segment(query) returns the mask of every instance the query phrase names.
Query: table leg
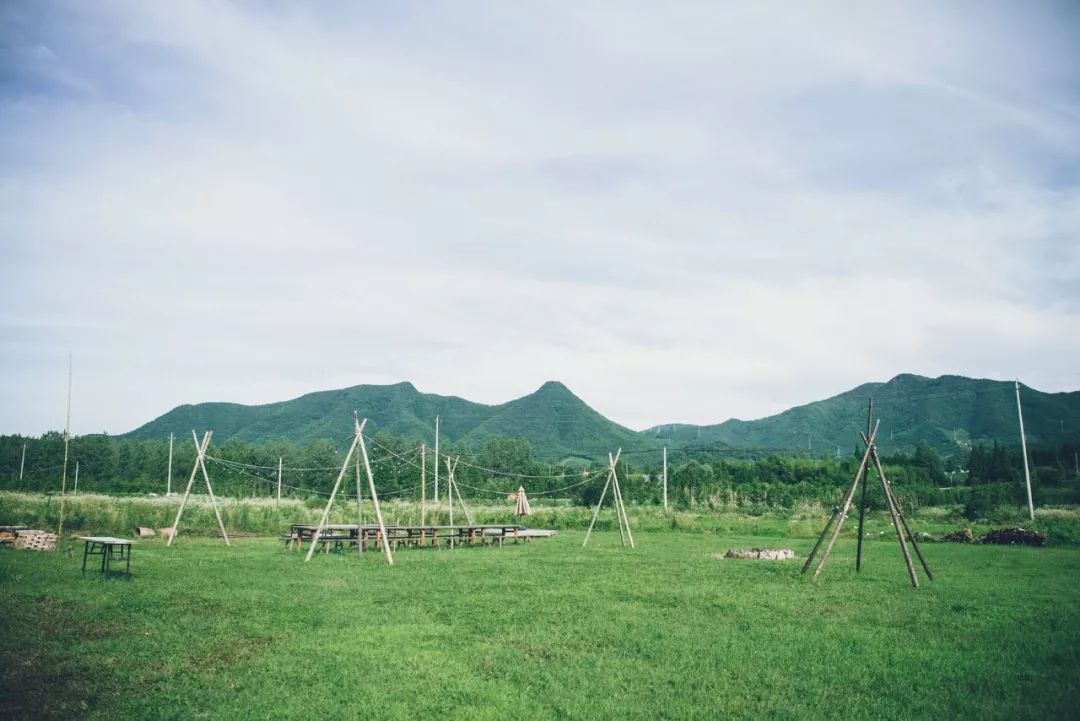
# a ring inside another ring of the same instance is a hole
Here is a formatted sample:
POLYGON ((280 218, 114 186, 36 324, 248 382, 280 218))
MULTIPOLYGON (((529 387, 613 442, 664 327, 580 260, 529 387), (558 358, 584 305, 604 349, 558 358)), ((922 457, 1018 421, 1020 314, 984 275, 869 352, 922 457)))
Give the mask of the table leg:
POLYGON ((86 566, 88 555, 90 543, 85 541, 84 548, 84 553, 82 565, 82 573, 85 577, 86 570, 86 566))

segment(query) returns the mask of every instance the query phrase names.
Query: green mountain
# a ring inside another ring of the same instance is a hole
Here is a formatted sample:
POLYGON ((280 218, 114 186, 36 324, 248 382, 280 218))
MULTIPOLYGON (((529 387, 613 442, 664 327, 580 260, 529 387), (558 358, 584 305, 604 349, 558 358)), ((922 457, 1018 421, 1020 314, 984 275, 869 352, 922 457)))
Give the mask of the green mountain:
MULTIPOLYGON (((865 430, 868 398, 874 398, 874 416, 882 421, 877 442, 883 453, 910 451, 920 441, 947 455, 970 448, 972 441, 1013 443, 1020 442, 1014 385, 1012 381, 998 381, 952 376, 933 378, 902 374, 885 383, 868 383, 828 399, 792 408, 777 415, 751 421, 732 419, 716 425, 665 424, 645 430, 646 437, 675 448, 723 445, 745 448, 768 448, 849 454, 860 443, 858 431, 865 430)), ((1074 439, 1080 435, 1080 392, 1044 393, 1021 384, 1021 403, 1029 443, 1059 441, 1064 434, 1074 439)))
POLYGON ((530 441, 538 458, 547 461, 558 461, 573 457, 594 459, 620 447, 660 447, 655 443, 597 413, 561 383, 547 382, 532 394, 494 407, 455 397, 421 393, 409 382, 392 385, 363 385, 337 390, 311 393, 292 400, 255 406, 226 403, 207 403, 180 406, 125 435, 134 439, 159 439, 172 433, 187 434, 193 429, 213 429, 216 443, 233 438, 250 443, 285 438, 299 443, 318 438, 344 439, 350 436, 353 410, 368 418, 367 430, 423 439, 434 444, 434 418, 440 416, 440 441, 446 447, 461 441, 474 449, 497 437, 523 437, 530 441))

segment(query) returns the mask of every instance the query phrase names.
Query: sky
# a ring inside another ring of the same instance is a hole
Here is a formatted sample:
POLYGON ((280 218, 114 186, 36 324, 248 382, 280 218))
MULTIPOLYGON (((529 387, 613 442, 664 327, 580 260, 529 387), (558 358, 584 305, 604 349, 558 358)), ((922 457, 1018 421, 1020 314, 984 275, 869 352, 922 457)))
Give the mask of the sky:
POLYGON ((1080 389, 1080 6, 1074 2, 407 2, 66 2, 7 0, 0 10, 0 433, 35 434, 64 427, 69 351, 73 356, 72 432, 124 433, 180 404, 207 401, 267 403, 330 388, 411 381, 421 390, 499 404, 557 379, 606 416, 629 427, 760 417, 903 372, 1017 379, 1046 392, 1080 389))

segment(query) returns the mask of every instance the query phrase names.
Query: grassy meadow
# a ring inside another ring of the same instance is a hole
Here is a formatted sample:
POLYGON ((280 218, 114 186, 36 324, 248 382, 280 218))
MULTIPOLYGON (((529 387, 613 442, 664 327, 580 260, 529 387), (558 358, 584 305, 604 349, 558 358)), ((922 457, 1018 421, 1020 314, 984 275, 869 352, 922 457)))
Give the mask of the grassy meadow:
MULTIPOLYGON (((0 584, 5 596, 5 622, 0 629, 0 718, 276 719, 321 718, 581 719, 861 718, 1075 718, 1080 698, 1080 549, 1072 546, 1040 548, 926 544, 925 552, 938 580, 910 589, 894 537, 867 542, 864 571, 855 574, 853 537, 845 535, 816 586, 799 573, 817 520, 745 519, 744 526, 683 531, 669 527, 636 532, 637 551, 620 548, 618 533, 602 530, 583 551, 579 529, 528 544, 449 551, 401 550, 391 568, 375 553, 318 555, 310 564, 271 538, 238 538, 230 549, 211 537, 181 536, 171 549, 155 538, 137 545, 131 583, 79 574, 81 546, 64 541, 60 553, 0 551, 0 584), (723 560, 727 548, 793 547, 801 558, 784 562, 723 560)), ((884 518, 874 517, 871 531, 886 531, 884 518)))

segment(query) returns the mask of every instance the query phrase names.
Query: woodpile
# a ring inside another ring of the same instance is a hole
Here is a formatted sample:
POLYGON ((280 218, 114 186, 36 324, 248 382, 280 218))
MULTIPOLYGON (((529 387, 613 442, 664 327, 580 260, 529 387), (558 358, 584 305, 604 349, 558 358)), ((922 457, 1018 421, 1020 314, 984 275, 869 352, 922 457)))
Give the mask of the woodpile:
POLYGON ((724 558, 779 560, 793 559, 795 555, 793 550, 787 549, 772 550, 755 548, 747 550, 738 550, 732 549, 727 551, 724 558))
POLYGON ((954 543, 974 543, 974 538, 970 528, 965 528, 943 535, 940 540, 941 542, 954 543))
POLYGON ((1045 546, 1047 539, 1046 535, 1035 531, 1021 528, 1006 528, 991 531, 980 539, 980 543, 987 544, 1014 545, 1045 546))
POLYGON ((44 551, 55 551, 57 538, 56 534, 39 530, 20 530, 13 543, 13 548, 18 549, 22 549, 44 551))

